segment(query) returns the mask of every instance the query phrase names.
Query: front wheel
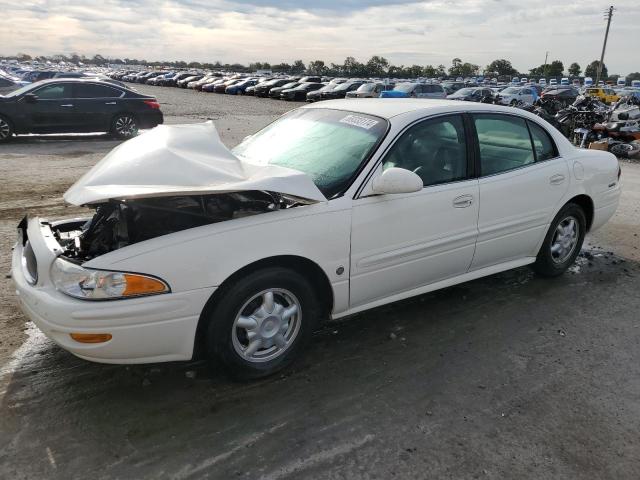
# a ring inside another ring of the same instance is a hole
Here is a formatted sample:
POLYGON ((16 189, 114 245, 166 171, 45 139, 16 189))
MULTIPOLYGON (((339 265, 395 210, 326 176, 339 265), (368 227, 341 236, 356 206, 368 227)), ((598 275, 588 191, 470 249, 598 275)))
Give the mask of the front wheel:
POLYGON ((563 207, 553 220, 538 254, 536 261, 532 266, 535 272, 546 277, 553 277, 561 275, 573 264, 582 246, 586 232, 586 219, 583 209, 576 204, 570 203, 563 207))
POLYGON ((132 114, 124 113, 125 114, 120 114, 115 117, 112 123, 111 129, 111 133, 116 137, 122 139, 128 139, 134 137, 138 132, 138 126, 136 118, 132 114))
POLYGON ((13 128, 11 122, 6 118, 0 115, 0 143, 8 141, 12 138, 13 134, 13 128))
POLYGON ((205 319, 209 322, 206 337, 207 352, 211 360, 220 362, 232 376, 241 379, 255 379, 268 376, 286 367, 300 355, 319 322, 321 309, 312 285, 305 277, 293 270, 275 267, 261 270, 239 280, 227 287, 205 319))

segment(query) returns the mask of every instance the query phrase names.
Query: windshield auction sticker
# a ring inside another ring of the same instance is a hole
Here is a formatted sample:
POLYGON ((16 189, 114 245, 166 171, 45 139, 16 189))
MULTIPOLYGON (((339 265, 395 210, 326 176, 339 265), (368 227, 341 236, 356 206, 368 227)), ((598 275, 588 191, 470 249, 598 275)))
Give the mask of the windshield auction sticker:
POLYGON ((368 118, 356 115, 348 115, 339 121, 342 123, 345 123, 351 125, 360 127, 368 130, 375 126, 379 121, 368 118))

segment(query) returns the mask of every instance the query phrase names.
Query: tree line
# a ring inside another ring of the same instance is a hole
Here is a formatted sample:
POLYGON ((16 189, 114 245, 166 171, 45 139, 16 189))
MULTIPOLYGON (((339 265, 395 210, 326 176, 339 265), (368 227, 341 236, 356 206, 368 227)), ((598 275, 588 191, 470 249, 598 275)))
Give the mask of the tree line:
MULTIPOLYGON (((22 53, 11 57, 0 57, 0 59, 14 59, 19 61, 60 62, 98 66, 115 65, 142 65, 157 67, 184 69, 188 68, 213 70, 220 69, 241 72, 252 72, 258 70, 270 70, 276 73, 325 75, 329 76, 410 78, 425 77, 429 78, 444 77, 467 77, 481 75, 505 79, 514 76, 558 78, 565 75, 565 66, 561 60, 553 60, 549 63, 532 68, 527 72, 519 72, 507 59, 496 59, 484 67, 468 62, 463 62, 458 56, 452 60, 450 66, 441 65, 393 65, 384 57, 375 55, 365 62, 360 62, 351 56, 347 57, 342 64, 326 63, 322 60, 313 60, 306 64, 301 60, 295 60, 292 64, 286 63, 273 64, 266 62, 255 62, 245 65, 239 63, 225 64, 219 62, 151 61, 145 59, 119 58, 111 58, 98 55, 91 57, 75 54, 67 55, 35 56, 22 53)), ((599 61, 595 59, 585 67, 584 76, 596 78, 599 61)), ((576 61, 568 66, 567 73, 569 77, 578 77, 584 72, 576 61)), ((601 78, 605 79, 616 80, 618 75, 609 75, 606 65, 603 64, 601 78)), ((640 71, 627 75, 627 80, 640 79, 640 71)))

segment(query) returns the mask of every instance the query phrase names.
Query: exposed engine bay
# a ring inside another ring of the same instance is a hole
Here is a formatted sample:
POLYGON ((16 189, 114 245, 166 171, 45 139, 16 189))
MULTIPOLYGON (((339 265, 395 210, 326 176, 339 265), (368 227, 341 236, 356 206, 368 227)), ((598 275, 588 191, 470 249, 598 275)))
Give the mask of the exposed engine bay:
POLYGON ((220 194, 156 197, 131 200, 113 200, 93 206, 96 212, 89 221, 64 222, 51 226, 58 243, 64 248, 63 256, 80 261, 86 261, 120 248, 157 237, 196 227, 287 208, 291 208, 302 203, 277 193, 261 191, 246 191, 220 194))

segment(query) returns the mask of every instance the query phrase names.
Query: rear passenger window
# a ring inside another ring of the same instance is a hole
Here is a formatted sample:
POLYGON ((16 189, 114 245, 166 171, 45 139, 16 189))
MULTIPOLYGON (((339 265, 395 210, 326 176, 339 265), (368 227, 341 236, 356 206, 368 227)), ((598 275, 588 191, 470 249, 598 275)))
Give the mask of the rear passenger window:
POLYGON ((474 115, 474 121, 477 133, 480 155, 481 175, 491 175, 515 169, 535 162, 535 158, 528 129, 524 119, 504 115, 486 114, 474 115))
POLYGON ((79 83, 75 85, 75 94, 76 98, 117 98, 123 95, 121 91, 107 86, 94 84, 85 84, 79 83))
POLYGON ((528 122, 534 147, 536 157, 536 161, 548 160, 557 156, 555 146, 550 136, 543 128, 532 122, 528 122))
POLYGON ((424 121, 408 129, 395 143, 385 158, 383 165, 383 169, 394 167, 402 168, 413 171, 422 178, 424 186, 440 184, 464 179, 467 175, 467 162, 465 134, 462 118, 457 115, 424 121))

